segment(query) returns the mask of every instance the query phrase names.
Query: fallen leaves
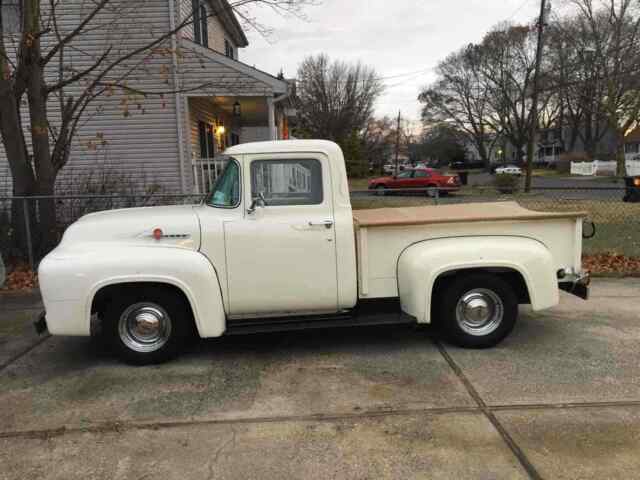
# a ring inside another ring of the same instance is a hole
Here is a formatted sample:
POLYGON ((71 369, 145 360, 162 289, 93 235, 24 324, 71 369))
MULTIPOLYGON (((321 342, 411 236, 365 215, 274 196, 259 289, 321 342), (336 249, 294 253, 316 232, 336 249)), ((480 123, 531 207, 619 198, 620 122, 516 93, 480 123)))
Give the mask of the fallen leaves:
POLYGON ((640 257, 629 257, 622 255, 607 253, 602 254, 588 255, 583 256, 583 266, 585 270, 589 270, 593 275, 604 274, 635 275, 640 275, 640 257))
POLYGON ((0 290, 5 291, 28 291, 37 287, 37 274, 29 269, 29 267, 25 265, 19 265, 14 268, 8 273, 4 287, 0 290))

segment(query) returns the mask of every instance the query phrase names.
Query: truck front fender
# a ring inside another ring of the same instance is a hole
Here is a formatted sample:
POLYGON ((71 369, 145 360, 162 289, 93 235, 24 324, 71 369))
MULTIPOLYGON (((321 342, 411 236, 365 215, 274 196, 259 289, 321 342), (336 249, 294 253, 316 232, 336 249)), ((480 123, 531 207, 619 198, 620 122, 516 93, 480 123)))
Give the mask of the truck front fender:
POLYGON ((180 289, 190 303, 198 333, 203 338, 221 336, 226 328, 226 316, 217 272, 205 256, 196 251, 178 248, 146 248, 142 247, 118 248, 107 247, 99 248, 94 247, 83 250, 75 246, 73 252, 57 248, 40 263, 39 272, 41 291, 47 307, 47 324, 51 333, 63 335, 89 335, 91 310, 94 298, 102 288, 119 284, 146 283, 144 282, 167 284, 180 289))
POLYGON ((533 310, 540 310, 552 307, 559 302, 558 284, 552 255, 546 246, 538 241, 524 237, 498 236, 487 236, 483 237, 460 237, 429 240, 417 243, 404 250, 399 259, 397 276, 399 294, 402 308, 404 312, 415 317, 419 323, 430 323, 434 286, 438 277, 449 272, 470 269, 496 269, 519 272, 525 282, 533 310))

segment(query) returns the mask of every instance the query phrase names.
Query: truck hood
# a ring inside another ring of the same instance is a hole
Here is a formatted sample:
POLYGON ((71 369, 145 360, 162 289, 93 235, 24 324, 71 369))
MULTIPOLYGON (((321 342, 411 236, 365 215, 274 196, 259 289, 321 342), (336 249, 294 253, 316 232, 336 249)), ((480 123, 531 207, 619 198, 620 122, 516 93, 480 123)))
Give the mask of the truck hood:
POLYGON ((121 244, 131 246, 173 247, 198 250, 200 246, 200 226, 192 205, 182 206, 149 207, 112 210, 88 214, 82 217, 68 228, 65 233, 59 247, 63 249, 72 245, 76 247, 80 244, 93 244, 98 243, 121 244), (153 236, 156 229, 160 229, 162 233, 158 240, 153 236))

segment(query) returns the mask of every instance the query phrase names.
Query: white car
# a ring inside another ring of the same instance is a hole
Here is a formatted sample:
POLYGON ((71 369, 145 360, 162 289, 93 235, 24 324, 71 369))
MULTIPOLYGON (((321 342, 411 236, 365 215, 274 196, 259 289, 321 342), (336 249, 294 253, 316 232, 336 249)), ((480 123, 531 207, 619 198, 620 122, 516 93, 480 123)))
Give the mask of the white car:
POLYGON ((520 176, 523 174, 523 170, 520 167, 512 165, 507 165, 509 166, 505 166, 497 168, 496 167, 495 173, 498 174, 507 174, 520 176))
POLYGON ((191 336, 206 338, 232 334, 386 324, 436 324, 451 342, 470 348, 494 347, 512 331, 518 316, 518 304, 530 304, 535 312, 558 304, 560 288, 586 298, 588 278, 581 267, 583 213, 530 211, 510 202, 352 211, 344 158, 339 146, 327 141, 288 141, 241 144, 227 150, 228 163, 209 196, 199 205, 125 209, 88 214, 68 228, 59 246, 43 259, 39 268, 39 281, 46 311, 35 326, 54 335, 90 336, 93 315, 101 322, 101 331, 124 360, 138 364, 158 363, 176 355, 191 336))

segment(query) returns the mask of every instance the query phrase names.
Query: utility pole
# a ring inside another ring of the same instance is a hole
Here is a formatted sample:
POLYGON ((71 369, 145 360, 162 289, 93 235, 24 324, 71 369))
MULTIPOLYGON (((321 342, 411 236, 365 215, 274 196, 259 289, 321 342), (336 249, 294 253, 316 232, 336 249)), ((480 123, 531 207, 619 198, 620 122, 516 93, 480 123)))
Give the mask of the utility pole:
POLYGON ((399 111, 397 122, 396 146, 395 149, 395 175, 397 176, 399 172, 399 159, 400 139, 400 135, 401 115, 401 111, 399 111))
POLYGON ((542 57, 544 42, 544 31, 550 4, 547 0, 541 0, 540 13, 537 27, 538 31, 537 45, 532 90, 532 102, 530 118, 530 128, 529 139, 527 145, 526 174, 525 185, 525 192, 529 192, 531 188, 532 178, 533 162, 534 156, 537 152, 535 147, 537 143, 538 109, 539 81, 539 76, 542 57))

